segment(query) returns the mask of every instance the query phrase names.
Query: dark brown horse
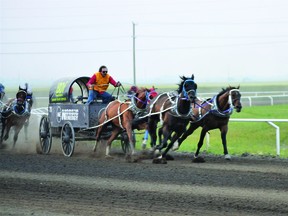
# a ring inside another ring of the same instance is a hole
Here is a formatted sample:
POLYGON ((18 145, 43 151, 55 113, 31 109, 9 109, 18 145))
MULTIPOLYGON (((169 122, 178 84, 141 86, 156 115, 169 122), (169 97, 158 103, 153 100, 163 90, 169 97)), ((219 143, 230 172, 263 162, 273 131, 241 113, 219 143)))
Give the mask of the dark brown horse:
POLYGON ((8 101, 4 109, 2 110, 1 115, 2 128, 1 130, 0 145, 1 143, 9 138, 9 134, 10 130, 13 126, 14 129, 13 146, 13 148, 14 148, 18 138, 18 135, 20 131, 24 125, 29 119, 30 117, 31 107, 30 103, 26 101, 27 93, 21 90, 16 94, 16 98, 8 101))
POLYGON ((102 131, 109 125, 107 124, 112 124, 113 129, 111 135, 107 141, 106 146, 106 157, 111 157, 109 153, 111 148, 112 141, 116 139, 119 134, 125 130, 128 136, 130 145, 129 152, 126 152, 126 159, 134 161, 132 157, 135 152, 134 148, 135 144, 135 140, 132 131, 134 129, 143 130, 146 126, 146 122, 143 122, 143 124, 133 124, 134 117, 140 115, 146 111, 146 107, 149 99, 149 90, 145 88, 140 88, 131 98, 131 99, 123 102, 116 100, 109 103, 106 108, 101 114, 98 122, 100 126, 97 128, 96 139, 96 143, 94 147, 94 151, 96 151, 100 138, 102 131))
POLYGON ((223 146, 225 159, 230 160, 231 158, 228 153, 226 136, 228 131, 228 127, 229 119, 234 109, 238 112, 240 112, 242 108, 241 101, 241 94, 239 90, 239 85, 237 88, 229 86, 211 99, 203 101, 199 100, 192 104, 193 108, 193 113, 194 115, 187 131, 178 139, 178 143, 174 148, 174 150, 179 148, 179 147, 184 140, 195 131, 198 127, 202 127, 202 129, 196 152, 193 159, 194 162, 205 162, 204 158, 198 155, 203 144, 204 139, 207 132, 214 129, 219 129, 221 133, 222 144, 223 146))
MULTIPOLYGON (((182 81, 180 83, 176 94, 171 92, 165 93, 160 94, 151 101, 150 106, 149 116, 148 123, 148 130, 151 137, 151 146, 155 148, 155 150, 159 150, 161 156, 154 158, 153 163, 167 163, 166 158, 167 151, 161 154, 161 150, 167 147, 167 142, 173 132, 179 136, 186 130, 186 127, 190 120, 192 115, 191 103, 193 102, 196 97, 197 84, 194 81, 194 75, 192 75, 190 79, 184 76, 180 77, 182 81), (157 131, 157 126, 158 122, 161 122, 162 126, 163 139, 159 145, 156 145, 157 137, 156 133, 157 131)), ((174 142, 172 139, 171 141, 172 145, 174 142)))

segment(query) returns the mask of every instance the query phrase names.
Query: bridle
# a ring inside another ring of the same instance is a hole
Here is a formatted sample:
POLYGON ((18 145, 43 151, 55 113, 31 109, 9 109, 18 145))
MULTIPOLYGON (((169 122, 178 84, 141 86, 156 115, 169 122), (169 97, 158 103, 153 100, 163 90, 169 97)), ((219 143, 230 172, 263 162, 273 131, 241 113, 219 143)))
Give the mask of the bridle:
POLYGON ((229 92, 229 99, 228 104, 229 102, 230 106, 232 106, 233 109, 234 107, 234 105, 237 100, 240 101, 241 100, 240 96, 240 92, 239 89, 231 89, 229 92), (237 96, 237 97, 233 99, 232 97, 232 93, 235 92, 236 92, 237 96))
POLYGON ((149 96, 149 92, 145 91, 145 100, 143 100, 136 96, 136 94, 133 94, 131 98, 132 107, 131 108, 133 112, 134 113, 139 114, 137 113, 141 113, 145 111, 148 103, 149 103, 150 99, 149 96), (140 102, 143 106, 144 104, 144 108, 140 108, 137 106, 137 102, 140 102))
POLYGON ((191 89, 187 91, 186 90, 185 86, 186 82, 192 82, 195 86, 195 84, 194 80, 190 79, 188 79, 184 81, 182 88, 182 92, 184 97, 180 99, 183 100, 190 100, 190 98, 188 96, 190 92, 195 92, 195 97, 196 95, 196 89, 191 89))

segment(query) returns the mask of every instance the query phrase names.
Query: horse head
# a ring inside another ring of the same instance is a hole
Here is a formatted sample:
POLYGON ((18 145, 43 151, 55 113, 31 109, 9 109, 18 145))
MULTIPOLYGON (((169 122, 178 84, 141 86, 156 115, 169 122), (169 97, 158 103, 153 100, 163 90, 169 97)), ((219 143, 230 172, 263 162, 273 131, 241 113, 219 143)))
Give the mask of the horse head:
POLYGON ((177 86, 179 86, 178 91, 177 89, 178 94, 182 94, 183 97, 188 100, 193 101, 196 99, 197 84, 194 81, 194 74, 192 74, 191 78, 188 78, 184 76, 179 77, 182 79, 182 80, 180 84, 177 86))
POLYGON ((236 87, 230 87, 226 89, 229 89, 229 102, 236 110, 236 112, 240 112, 242 108, 241 99, 241 94, 239 90, 240 86, 236 87))
POLYGON ((18 105, 23 105, 25 102, 27 95, 27 93, 25 91, 21 90, 19 90, 16 95, 17 106, 18 105))
POLYGON ((25 91, 21 90, 19 90, 16 95, 16 103, 14 104, 14 108, 13 108, 16 113, 18 114, 22 114, 24 111, 26 107, 26 99, 27 93, 25 91))
POLYGON ((134 96, 134 102, 135 106, 139 109, 145 109, 150 99, 149 96, 149 89, 145 88, 138 88, 134 96))

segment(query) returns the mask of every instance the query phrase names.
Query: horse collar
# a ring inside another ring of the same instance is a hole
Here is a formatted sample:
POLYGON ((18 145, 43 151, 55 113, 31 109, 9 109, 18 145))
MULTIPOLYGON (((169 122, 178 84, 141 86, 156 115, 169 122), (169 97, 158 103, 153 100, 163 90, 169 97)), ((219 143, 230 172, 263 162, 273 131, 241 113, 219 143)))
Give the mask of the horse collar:
POLYGON ((131 104, 132 104, 130 109, 133 113, 135 115, 140 115, 144 114, 146 110, 146 105, 145 108, 141 108, 143 109, 137 107, 136 103, 136 99, 137 100, 144 104, 147 105, 147 94, 146 95, 146 100, 144 101, 143 101, 138 98, 134 96, 131 99, 131 104))
POLYGON ((180 114, 178 110, 177 105, 179 98, 180 97, 176 97, 176 101, 175 101, 172 109, 171 110, 171 114, 176 117, 185 118, 191 118, 192 115, 193 117, 193 111, 191 106, 189 106, 189 111, 188 113, 184 115, 185 114, 180 114))
POLYGON ((218 101, 218 96, 220 95, 217 95, 212 98, 213 104, 212 108, 210 112, 211 112, 216 115, 222 117, 226 117, 230 116, 233 112, 233 105, 231 106, 230 102, 229 104, 229 108, 226 110, 222 111, 219 109, 217 101, 218 101))

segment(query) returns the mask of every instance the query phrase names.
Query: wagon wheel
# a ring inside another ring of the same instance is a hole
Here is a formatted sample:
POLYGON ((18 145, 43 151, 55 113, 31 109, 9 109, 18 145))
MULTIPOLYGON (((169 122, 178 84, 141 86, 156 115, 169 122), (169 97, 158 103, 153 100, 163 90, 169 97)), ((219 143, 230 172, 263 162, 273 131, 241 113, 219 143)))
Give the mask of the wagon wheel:
POLYGON ((40 153, 47 154, 49 154, 51 147, 52 143, 52 139, 51 126, 47 115, 43 115, 41 118, 40 122, 39 131, 39 139, 40 143, 41 151, 40 153))
MULTIPOLYGON (((122 149, 125 154, 131 151, 130 145, 129 143, 129 139, 126 131, 122 133, 121 134, 121 145, 122 149)), ((132 133, 134 140, 136 140, 135 138, 135 134, 133 130, 132 133)), ((134 147, 135 149, 135 145, 134 143, 134 147)))
POLYGON ((62 149, 64 155, 68 157, 72 156, 73 152, 74 152, 75 144, 75 133, 73 128, 71 122, 66 122, 63 126, 61 131, 61 135, 62 149))

